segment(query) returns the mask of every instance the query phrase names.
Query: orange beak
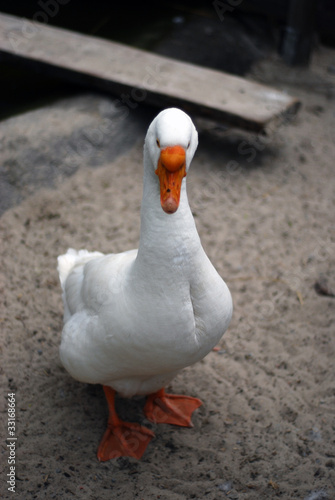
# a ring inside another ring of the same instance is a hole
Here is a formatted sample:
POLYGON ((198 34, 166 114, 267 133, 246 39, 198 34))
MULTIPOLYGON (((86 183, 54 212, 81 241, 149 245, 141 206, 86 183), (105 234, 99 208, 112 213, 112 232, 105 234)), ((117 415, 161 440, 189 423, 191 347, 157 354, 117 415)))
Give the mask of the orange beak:
POLYGON ((176 212, 179 206, 181 186, 183 178, 186 176, 186 154, 184 148, 180 146, 175 146, 171 147, 168 147, 162 150, 158 162, 157 168, 155 172, 158 175, 160 183, 160 193, 161 205, 164 211, 169 214, 176 212))

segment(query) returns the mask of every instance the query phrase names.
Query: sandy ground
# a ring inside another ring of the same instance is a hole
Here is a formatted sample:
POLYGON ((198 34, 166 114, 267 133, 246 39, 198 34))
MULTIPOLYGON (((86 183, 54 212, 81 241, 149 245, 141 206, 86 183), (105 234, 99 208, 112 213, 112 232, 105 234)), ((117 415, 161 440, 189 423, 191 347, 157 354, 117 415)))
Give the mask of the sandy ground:
MULTIPOLYGON (((142 140, 152 111, 129 110, 126 123, 138 123, 122 147, 113 149, 114 131, 126 124, 115 115, 109 99, 86 94, 2 122, 4 171, 12 190, 1 220, 1 304, 0 319, 2 343, 2 435, 7 437, 7 392, 16 394, 16 494, 9 492, 4 480, 9 472, 9 447, 1 440, 3 498, 132 499, 292 499, 317 500, 335 498, 335 343, 334 310, 335 300, 334 178, 335 143, 334 71, 335 51, 320 48, 315 52, 310 70, 288 69, 274 57, 253 67, 250 77, 276 86, 302 99, 303 107, 297 118, 264 138, 246 135, 211 124, 198 122, 200 145, 187 180, 189 197, 204 248, 230 288, 235 308, 233 320, 221 343, 219 351, 210 353, 201 363, 188 368, 172 382, 172 391, 201 397, 204 404, 193 416, 194 429, 183 429, 165 425, 152 426, 156 435, 140 462, 126 457, 99 464, 95 453, 106 424, 107 410, 101 387, 77 383, 62 369, 58 354, 62 325, 62 305, 55 258, 70 246, 114 253, 138 246, 142 172, 142 140), (24 180, 18 168, 27 159, 32 180, 24 180), (35 190, 35 186, 52 177, 52 187, 35 190)), ((119 413, 130 420, 143 421, 142 401, 118 401, 119 413)))

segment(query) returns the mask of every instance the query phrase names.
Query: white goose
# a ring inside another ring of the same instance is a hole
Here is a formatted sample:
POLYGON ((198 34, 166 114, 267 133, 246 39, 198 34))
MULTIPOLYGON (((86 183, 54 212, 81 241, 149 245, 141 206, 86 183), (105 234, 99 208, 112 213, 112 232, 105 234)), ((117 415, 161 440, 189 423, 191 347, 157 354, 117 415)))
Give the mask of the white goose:
POLYGON ((115 392, 125 397, 148 395, 144 411, 148 420, 192 427, 191 414, 201 403, 200 399, 165 393, 164 388, 181 369, 202 359, 217 343, 227 328, 232 316, 232 302, 229 290, 210 262, 202 247, 188 202, 185 177, 198 144, 197 132, 189 116, 180 110, 173 108, 160 112, 149 127, 144 144, 144 183, 141 213, 141 229, 139 249, 116 254, 105 255, 95 252, 69 250, 58 258, 58 269, 62 286, 65 312, 60 353, 61 361, 68 372, 79 381, 103 385, 109 408, 108 426, 98 449, 98 458, 102 461, 124 455, 140 458, 154 435, 152 431, 138 424, 124 422, 116 415, 114 403, 115 392))

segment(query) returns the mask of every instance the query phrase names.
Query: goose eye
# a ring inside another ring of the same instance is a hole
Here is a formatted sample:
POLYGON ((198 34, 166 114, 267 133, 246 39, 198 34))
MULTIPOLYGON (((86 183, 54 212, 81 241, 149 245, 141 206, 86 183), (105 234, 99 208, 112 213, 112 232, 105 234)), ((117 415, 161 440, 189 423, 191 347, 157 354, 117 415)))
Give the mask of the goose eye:
POLYGON ((190 141, 187 146, 187 150, 188 149, 190 145, 190 141))
POLYGON ((160 142, 157 138, 156 142, 158 147, 160 148, 160 142))

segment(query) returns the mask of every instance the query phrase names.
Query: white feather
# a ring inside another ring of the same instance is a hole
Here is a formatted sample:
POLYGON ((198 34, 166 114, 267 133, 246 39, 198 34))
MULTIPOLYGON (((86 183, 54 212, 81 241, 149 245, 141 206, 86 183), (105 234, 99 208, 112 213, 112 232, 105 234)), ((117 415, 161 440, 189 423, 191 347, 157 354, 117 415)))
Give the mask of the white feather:
POLYGON ((121 253, 104 255, 98 252, 76 251, 71 249, 58 258, 58 267, 63 293, 65 321, 60 349, 61 359, 65 367, 74 378, 85 382, 107 384, 125 396, 153 393, 163 387, 183 368, 203 358, 219 340, 227 328, 232 314, 232 303, 229 290, 208 259, 201 245, 187 198, 185 177, 182 183, 180 206, 174 214, 167 214, 161 209, 159 183, 155 171, 161 148, 178 144, 186 149, 186 162, 188 170, 197 146, 197 133, 191 119, 179 109, 168 109, 159 114, 149 127, 144 146, 144 182, 141 215, 141 231, 139 249, 121 253))

